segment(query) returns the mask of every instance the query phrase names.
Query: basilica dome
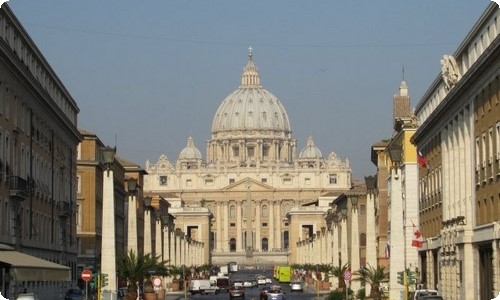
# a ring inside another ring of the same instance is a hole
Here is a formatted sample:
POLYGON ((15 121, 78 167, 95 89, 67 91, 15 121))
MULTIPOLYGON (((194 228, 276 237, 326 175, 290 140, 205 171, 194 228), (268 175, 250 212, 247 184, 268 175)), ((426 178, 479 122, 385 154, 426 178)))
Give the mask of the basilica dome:
POLYGON ((319 159, 323 158, 321 150, 318 147, 314 145, 314 142, 312 136, 309 136, 307 143, 307 144, 302 150, 299 155, 300 160, 301 159, 319 159))
POLYGON ((226 97, 217 110, 212 125, 212 133, 215 134, 223 132, 239 131, 246 131, 250 130, 257 131, 283 132, 290 133, 291 128, 288 116, 283 106, 277 98, 273 94, 262 87, 258 70, 253 61, 252 53, 250 52, 248 58, 248 62, 242 73, 241 84, 239 88, 226 97))
POLYGON ((202 159, 202 155, 200 151, 197 147, 194 146, 194 143, 192 138, 191 135, 188 139, 186 147, 180 152, 178 159, 183 160, 200 160, 202 159))

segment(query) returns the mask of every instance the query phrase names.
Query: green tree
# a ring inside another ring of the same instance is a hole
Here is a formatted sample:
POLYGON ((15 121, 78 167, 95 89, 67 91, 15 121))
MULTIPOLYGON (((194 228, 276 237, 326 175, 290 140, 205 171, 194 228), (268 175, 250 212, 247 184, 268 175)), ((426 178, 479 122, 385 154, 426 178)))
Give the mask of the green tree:
POLYGON ((337 277, 338 281, 338 288, 336 289, 343 290, 345 289, 345 283, 343 277, 344 272, 350 268, 350 264, 349 263, 345 263, 342 267, 340 266, 334 266, 332 269, 331 274, 336 277, 337 277))
POLYGON ((166 261, 161 261, 159 256, 153 256, 150 254, 145 255, 141 253, 137 254, 131 250, 128 252, 123 252, 118 254, 116 264, 118 277, 121 279, 126 279, 128 283, 128 295, 133 294, 127 299, 136 299, 138 283, 144 282, 145 278, 148 282, 152 274, 162 275, 165 276, 169 274, 169 270, 166 266, 166 261))
POLYGON ((388 279, 388 273, 386 273, 384 267, 378 266, 375 268, 368 264, 367 267, 364 267, 357 271, 356 274, 359 275, 359 280, 363 281, 362 282, 370 284, 371 287, 369 296, 376 299, 380 299, 381 295, 380 286, 382 282, 388 279))

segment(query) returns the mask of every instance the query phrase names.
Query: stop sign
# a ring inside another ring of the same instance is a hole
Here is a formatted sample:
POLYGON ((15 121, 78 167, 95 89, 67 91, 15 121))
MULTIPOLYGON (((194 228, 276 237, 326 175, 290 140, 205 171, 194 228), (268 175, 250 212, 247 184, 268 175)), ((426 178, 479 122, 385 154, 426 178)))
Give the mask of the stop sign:
POLYGON ((85 268, 82 272, 81 277, 83 280, 87 282, 91 280, 92 278, 92 272, 90 270, 86 269, 85 268))

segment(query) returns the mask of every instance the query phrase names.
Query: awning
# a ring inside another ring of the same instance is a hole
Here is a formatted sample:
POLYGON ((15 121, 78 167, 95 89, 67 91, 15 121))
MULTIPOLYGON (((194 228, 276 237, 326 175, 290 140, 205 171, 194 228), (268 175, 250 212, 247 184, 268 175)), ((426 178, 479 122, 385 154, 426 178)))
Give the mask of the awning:
POLYGON ((13 250, 0 249, 0 264, 5 264, 10 265, 10 270, 11 280, 16 281, 71 281, 71 268, 61 265, 13 250))

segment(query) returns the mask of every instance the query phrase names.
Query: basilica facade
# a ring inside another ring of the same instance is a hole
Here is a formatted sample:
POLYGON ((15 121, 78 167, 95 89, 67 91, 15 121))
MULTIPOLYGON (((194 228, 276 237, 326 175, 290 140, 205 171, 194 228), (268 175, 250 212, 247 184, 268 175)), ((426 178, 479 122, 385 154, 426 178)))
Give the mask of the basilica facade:
POLYGON ((335 199, 350 192, 353 186, 351 167, 348 159, 342 159, 332 152, 325 157, 310 136, 302 151, 297 151, 297 141, 292 134, 291 122, 281 101, 261 85, 259 72, 253 61, 253 56, 250 51, 247 64, 243 69, 240 86, 222 101, 213 118, 210 137, 206 145, 206 159, 196 146, 192 137, 188 137, 186 146, 174 162, 162 154, 156 162, 147 161, 144 182, 144 195, 167 201, 174 231, 201 246, 202 250, 201 258, 192 260, 198 262, 220 264, 232 261, 248 265, 269 265, 279 263, 287 264, 297 262, 297 245, 302 241, 311 239, 327 227, 325 218, 335 199))

